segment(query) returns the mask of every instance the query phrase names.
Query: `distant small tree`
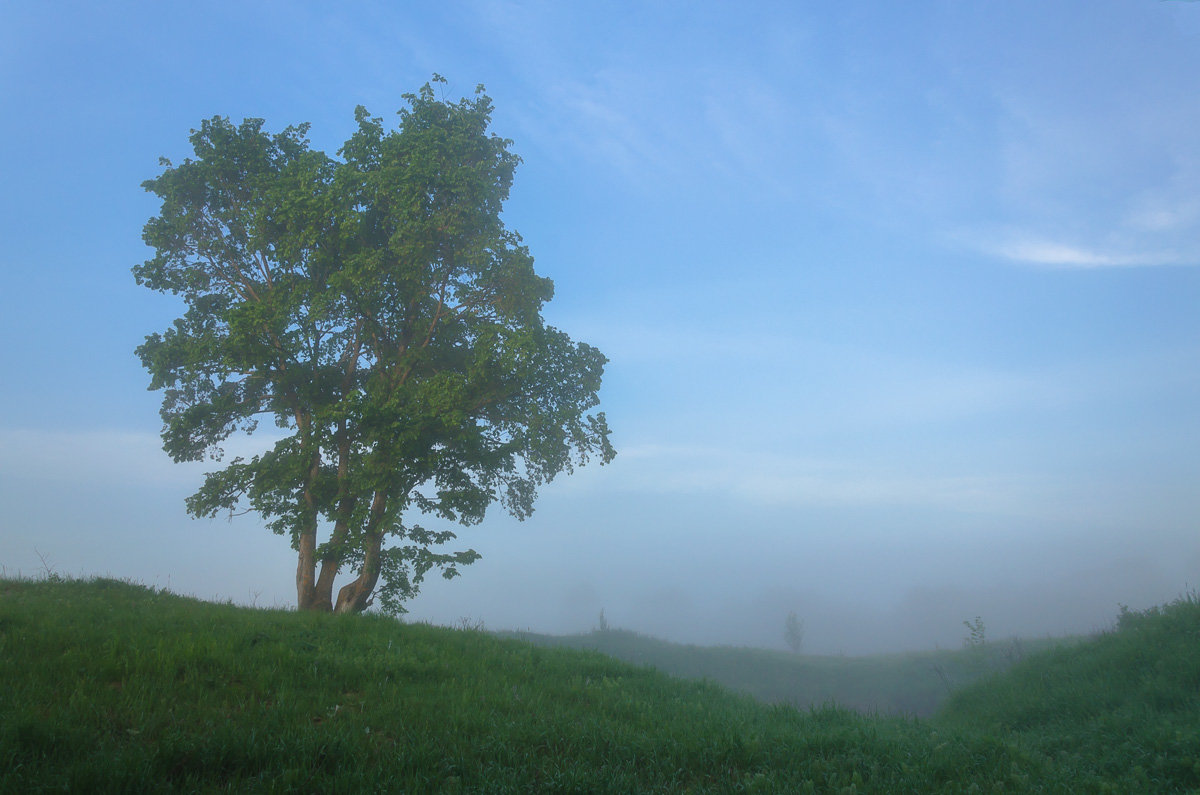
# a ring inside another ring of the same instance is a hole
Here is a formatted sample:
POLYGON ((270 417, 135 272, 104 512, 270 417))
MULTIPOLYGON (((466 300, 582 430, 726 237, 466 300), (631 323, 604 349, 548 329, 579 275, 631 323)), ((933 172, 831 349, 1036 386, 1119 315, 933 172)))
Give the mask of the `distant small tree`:
POLYGON ((981 617, 977 616, 973 621, 962 621, 963 625, 967 628, 968 634, 964 639, 963 644, 965 648, 977 648, 986 645, 986 629, 981 617))
POLYGON ((799 619, 795 611, 790 611, 787 616, 785 623, 784 639, 789 649, 794 653, 800 653, 803 645, 804 635, 804 626, 803 621, 799 619))
POLYGON ((611 628, 606 618, 604 608, 600 611, 597 629, 600 632, 606 632, 611 628))

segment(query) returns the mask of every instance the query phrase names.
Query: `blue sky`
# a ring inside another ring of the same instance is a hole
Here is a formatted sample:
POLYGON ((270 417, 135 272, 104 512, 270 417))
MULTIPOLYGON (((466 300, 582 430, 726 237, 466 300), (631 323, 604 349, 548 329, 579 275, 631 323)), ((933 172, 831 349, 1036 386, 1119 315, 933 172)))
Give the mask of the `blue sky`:
POLYGON ((42 571, 123 576, 205 597, 283 606, 294 601, 292 550, 252 519, 191 521, 182 504, 201 471, 171 463, 158 444, 158 400, 132 349, 178 314, 176 303, 136 286, 128 269, 148 256, 140 228, 158 209, 139 184, 187 153, 187 132, 212 115, 265 118, 270 129, 309 120, 313 145, 333 153, 351 132, 356 104, 387 117, 435 71, 458 97, 484 82, 496 105, 494 127, 524 159, 505 216, 558 287, 546 317, 611 358, 602 395, 620 455, 611 466, 588 468, 545 489, 534 517, 520 524, 497 513, 459 538, 485 555, 453 583, 432 582, 412 607, 414 618, 561 632, 589 629, 602 607, 611 623, 680 640, 780 646, 788 610, 805 617, 811 650, 851 652, 958 644, 964 620, 980 614, 993 634, 1085 631, 1106 625, 1120 603, 1143 607, 1194 586, 1200 566, 1200 96, 1200 3, 1141 0, 1059 2, 667 3, 45 3, 20 0, 0 5, 0 241, 0 562, 9 574, 42 571))

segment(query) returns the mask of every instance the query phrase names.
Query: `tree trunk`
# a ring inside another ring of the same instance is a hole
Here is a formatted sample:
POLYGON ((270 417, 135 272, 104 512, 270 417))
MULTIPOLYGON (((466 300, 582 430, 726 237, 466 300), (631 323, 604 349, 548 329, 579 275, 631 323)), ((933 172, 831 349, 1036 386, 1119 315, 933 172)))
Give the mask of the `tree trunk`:
POLYGON ((364 533, 363 561, 358 577, 340 589, 334 611, 339 613, 362 612, 369 605, 381 571, 381 554, 383 535, 381 527, 387 507, 387 498, 384 492, 377 491, 373 498, 367 526, 364 533))
MULTIPOLYGON (((324 595, 316 580, 316 543, 318 516, 316 501, 312 490, 319 474, 320 458, 318 449, 313 452, 305 484, 303 497, 304 501, 303 524, 299 531, 298 545, 297 590, 297 606, 299 610, 306 610, 327 612, 331 610, 331 587, 326 587, 324 595)), ((307 417, 296 411, 297 427, 302 437, 308 441, 311 427, 307 417)))
POLYGON ((362 612, 371 602, 371 598, 380 575, 380 553, 382 542, 382 534, 372 534, 366 540, 364 561, 358 577, 340 589, 334 611, 340 613, 362 612))
POLYGON ((324 601, 327 610, 332 608, 332 596, 334 580, 339 572, 341 565, 340 561, 333 558, 325 558, 321 562, 320 572, 316 580, 315 591, 316 595, 324 601))
POLYGON ((314 582, 315 570, 315 537, 309 533, 306 529, 302 529, 299 537, 298 562, 296 577, 297 593, 297 609, 302 610, 311 610, 318 609, 315 604, 315 586, 314 582))
POLYGON ((297 571, 297 606, 299 610, 308 610, 328 613, 332 608, 332 577, 328 581, 323 577, 319 580, 315 580, 315 534, 306 533, 301 534, 298 566, 297 571))
POLYGON ((350 446, 345 430, 345 421, 342 420, 339 431, 338 456, 338 478, 339 490, 337 501, 337 516, 328 546, 329 552, 321 561, 320 571, 316 583, 316 589, 326 603, 332 605, 332 592, 334 582, 346 557, 344 547, 349 534, 349 522, 358 500, 351 493, 348 485, 350 446))

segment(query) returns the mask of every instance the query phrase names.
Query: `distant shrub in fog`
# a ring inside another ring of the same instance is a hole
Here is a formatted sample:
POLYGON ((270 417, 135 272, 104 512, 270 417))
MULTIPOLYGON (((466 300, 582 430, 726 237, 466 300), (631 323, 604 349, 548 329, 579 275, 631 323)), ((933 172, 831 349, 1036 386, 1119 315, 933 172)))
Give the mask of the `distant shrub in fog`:
POLYGON ((795 611, 790 611, 785 621, 784 639, 789 649, 794 653, 800 653, 803 645, 804 633, 804 626, 803 621, 799 619, 795 611))
POLYGON ((963 644, 965 648, 975 648, 984 646, 987 642, 986 637, 986 629, 981 617, 977 616, 973 621, 962 621, 963 625, 967 628, 968 634, 964 639, 963 644))

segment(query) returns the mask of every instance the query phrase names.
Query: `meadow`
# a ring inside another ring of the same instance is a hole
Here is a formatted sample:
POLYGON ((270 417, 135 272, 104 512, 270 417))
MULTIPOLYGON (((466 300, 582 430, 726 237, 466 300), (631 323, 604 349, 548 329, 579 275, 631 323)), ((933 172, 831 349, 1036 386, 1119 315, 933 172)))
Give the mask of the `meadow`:
POLYGON ((929 718, 869 715, 830 705, 810 708, 766 704, 711 682, 684 679, 588 650, 553 648, 480 632, 402 623, 386 618, 260 610, 202 602, 123 581, 0 580, 0 791, 236 792, 1183 792, 1200 790, 1200 605, 1191 597, 1146 613, 1124 613, 1110 632, 1055 649, 1028 654, 1002 673, 992 673, 957 691, 929 718))
POLYGON ((525 632, 500 634, 523 639, 540 646, 594 650, 631 663, 651 666, 662 672, 686 678, 708 680, 772 704, 785 704, 802 708, 834 704, 861 712, 930 717, 953 692, 968 684, 1008 668, 1033 653, 1079 642, 1079 637, 1024 639, 1012 638, 997 642, 965 644, 963 648, 892 654, 857 656, 796 654, 783 651, 727 646, 702 646, 678 644, 620 629, 600 629, 581 634, 558 636, 525 632))

